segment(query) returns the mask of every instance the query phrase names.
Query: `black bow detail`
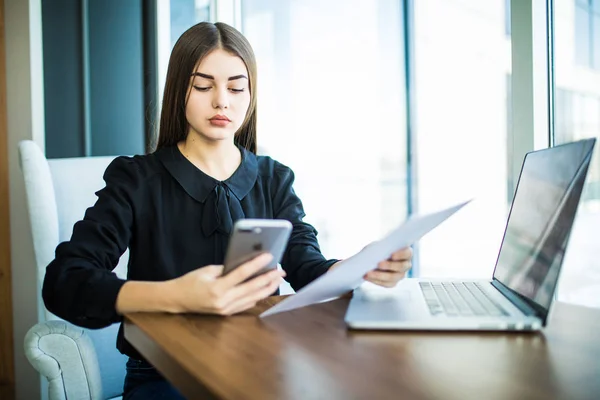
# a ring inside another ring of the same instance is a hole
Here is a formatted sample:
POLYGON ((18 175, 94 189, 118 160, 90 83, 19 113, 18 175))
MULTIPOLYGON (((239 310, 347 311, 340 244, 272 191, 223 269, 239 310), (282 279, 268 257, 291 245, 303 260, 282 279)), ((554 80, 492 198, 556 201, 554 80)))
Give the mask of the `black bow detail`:
POLYGON ((202 230, 205 236, 210 236, 216 231, 229 236, 236 221, 245 217, 240 202, 225 183, 219 182, 212 191, 204 205, 204 209, 202 219, 202 230))

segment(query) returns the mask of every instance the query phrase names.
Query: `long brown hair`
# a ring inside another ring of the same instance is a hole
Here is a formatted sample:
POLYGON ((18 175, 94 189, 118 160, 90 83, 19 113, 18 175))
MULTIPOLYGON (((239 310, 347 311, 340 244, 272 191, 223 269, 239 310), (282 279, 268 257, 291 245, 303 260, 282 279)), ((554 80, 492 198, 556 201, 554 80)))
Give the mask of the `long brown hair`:
POLYGON ((169 62, 163 98, 158 141, 156 149, 174 145, 186 138, 189 128, 185 113, 186 104, 191 76, 199 62, 212 51, 216 49, 222 49, 242 59, 248 71, 249 76, 250 104, 244 121, 235 135, 234 141, 248 150, 256 154, 256 86, 257 72, 255 56, 249 42, 239 31, 224 23, 216 23, 202 22, 186 30, 177 41, 172 51, 169 62))

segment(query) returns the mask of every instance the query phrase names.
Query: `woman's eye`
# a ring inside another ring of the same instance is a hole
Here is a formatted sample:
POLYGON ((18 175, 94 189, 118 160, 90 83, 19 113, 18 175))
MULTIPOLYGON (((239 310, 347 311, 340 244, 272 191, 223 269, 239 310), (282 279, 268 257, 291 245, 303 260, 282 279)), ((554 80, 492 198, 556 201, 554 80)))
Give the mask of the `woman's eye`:
POLYGON ((231 91, 234 93, 240 93, 244 92, 245 89, 240 89, 230 88, 230 92, 231 91))
POLYGON ((194 88, 195 89, 202 92, 208 91, 211 88, 209 87, 193 86, 194 88))

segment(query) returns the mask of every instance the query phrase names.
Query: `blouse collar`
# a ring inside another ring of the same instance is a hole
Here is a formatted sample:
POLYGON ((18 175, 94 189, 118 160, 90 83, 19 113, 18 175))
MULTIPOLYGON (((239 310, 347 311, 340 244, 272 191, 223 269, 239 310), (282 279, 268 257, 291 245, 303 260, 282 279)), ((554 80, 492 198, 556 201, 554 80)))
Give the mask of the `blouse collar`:
POLYGON ((189 195, 199 202, 204 203, 208 197, 220 183, 226 186, 236 197, 240 201, 249 193, 256 181, 258 173, 258 163, 255 155, 239 145, 242 159, 240 165, 232 175, 224 181, 219 181, 203 172, 194 165, 182 154, 177 145, 160 148, 155 154, 168 171, 178 182, 189 195))

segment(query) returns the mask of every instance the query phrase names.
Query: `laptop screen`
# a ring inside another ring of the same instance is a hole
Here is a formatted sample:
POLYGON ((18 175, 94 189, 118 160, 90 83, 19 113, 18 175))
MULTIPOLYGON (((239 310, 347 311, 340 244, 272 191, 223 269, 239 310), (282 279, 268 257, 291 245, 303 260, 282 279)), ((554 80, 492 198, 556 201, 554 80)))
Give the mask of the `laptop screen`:
POLYGON ((536 303, 547 311, 552 301, 562 263, 596 139, 589 139, 528 153, 524 161, 493 277, 510 289, 536 303))

